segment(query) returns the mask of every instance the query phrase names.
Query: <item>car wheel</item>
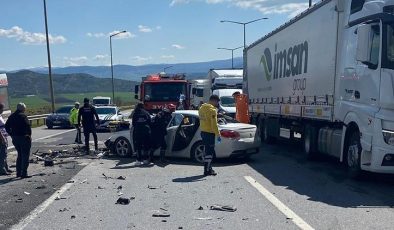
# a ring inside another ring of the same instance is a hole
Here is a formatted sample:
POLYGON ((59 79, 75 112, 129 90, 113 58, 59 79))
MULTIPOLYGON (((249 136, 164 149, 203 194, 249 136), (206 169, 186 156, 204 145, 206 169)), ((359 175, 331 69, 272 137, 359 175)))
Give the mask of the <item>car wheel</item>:
POLYGON ((303 140, 304 146, 304 151, 307 157, 307 158, 311 160, 316 158, 317 152, 317 128, 313 126, 309 125, 308 124, 305 128, 303 140))
POLYGON ((132 152, 131 144, 130 143, 127 139, 128 138, 122 137, 120 137, 115 140, 113 149, 115 154, 116 154, 121 157, 123 157, 130 156, 132 152))
POLYGON ((348 169, 348 173, 351 178, 358 178, 362 175, 361 162, 361 156, 362 148, 360 140, 360 135, 359 131, 354 131, 349 137, 347 145, 347 149, 345 158, 348 169))
POLYGON ((204 161, 205 148, 202 142, 203 141, 197 141, 193 146, 191 152, 191 159, 196 162, 199 163, 203 163, 204 161))

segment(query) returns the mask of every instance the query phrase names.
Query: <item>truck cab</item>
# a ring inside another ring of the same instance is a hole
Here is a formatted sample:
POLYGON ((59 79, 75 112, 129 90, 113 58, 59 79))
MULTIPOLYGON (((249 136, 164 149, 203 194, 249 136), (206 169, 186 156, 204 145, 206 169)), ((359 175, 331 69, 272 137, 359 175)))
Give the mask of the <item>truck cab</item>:
POLYGON ((108 106, 112 104, 111 97, 110 97, 97 96, 92 99, 92 104, 95 106, 108 106))

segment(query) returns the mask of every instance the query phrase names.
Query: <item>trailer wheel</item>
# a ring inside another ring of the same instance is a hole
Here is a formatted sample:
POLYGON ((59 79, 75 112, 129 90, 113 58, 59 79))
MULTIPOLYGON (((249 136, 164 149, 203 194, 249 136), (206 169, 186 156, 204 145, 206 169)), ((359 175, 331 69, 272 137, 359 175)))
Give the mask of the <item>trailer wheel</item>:
POLYGON ((350 177, 356 179, 362 176, 361 161, 361 156, 362 148, 360 140, 360 134, 358 130, 352 132, 349 136, 347 144, 346 154, 345 158, 347 167, 348 167, 348 173, 350 177))
POLYGON ((318 135, 317 128, 311 125, 306 125, 304 132, 303 142, 304 144, 304 152, 305 152, 308 159, 315 159, 317 154, 317 143, 318 135))

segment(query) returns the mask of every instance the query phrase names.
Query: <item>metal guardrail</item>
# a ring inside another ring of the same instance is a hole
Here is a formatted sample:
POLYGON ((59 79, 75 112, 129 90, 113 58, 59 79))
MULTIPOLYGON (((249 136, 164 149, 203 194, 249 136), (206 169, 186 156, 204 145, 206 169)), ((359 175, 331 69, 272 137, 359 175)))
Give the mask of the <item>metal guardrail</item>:
POLYGON ((28 120, 29 120, 31 126, 34 123, 32 122, 37 122, 37 127, 40 123, 40 120, 43 120, 44 122, 44 126, 46 122, 46 117, 51 114, 40 114, 42 115, 38 115, 28 116, 28 120))

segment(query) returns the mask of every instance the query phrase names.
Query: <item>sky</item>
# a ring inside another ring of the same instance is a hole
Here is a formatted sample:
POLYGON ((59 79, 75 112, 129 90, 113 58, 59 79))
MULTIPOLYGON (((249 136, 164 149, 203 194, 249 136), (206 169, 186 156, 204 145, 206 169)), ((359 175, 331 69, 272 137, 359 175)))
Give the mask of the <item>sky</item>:
MULTIPOLYGON (((50 46, 52 66, 58 67, 87 65, 91 66, 110 65, 110 54, 109 35, 124 30, 128 32, 112 37, 113 57, 114 65, 120 64, 135 65, 166 63, 187 63, 226 59, 231 58, 231 51, 221 50, 216 48, 235 48, 243 45, 243 25, 219 22, 223 20, 229 20, 245 22, 264 17, 269 18, 247 25, 246 30, 246 43, 250 44, 284 23, 308 7, 308 0, 47 0, 47 8, 50 46)), ((43 0, 0 0, 0 70, 12 70, 48 66, 46 45, 43 0)), ((235 57, 242 57, 242 48, 233 52, 235 57)))

